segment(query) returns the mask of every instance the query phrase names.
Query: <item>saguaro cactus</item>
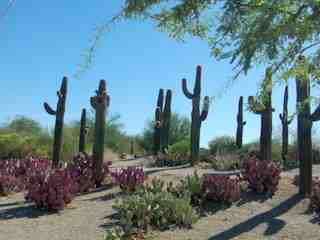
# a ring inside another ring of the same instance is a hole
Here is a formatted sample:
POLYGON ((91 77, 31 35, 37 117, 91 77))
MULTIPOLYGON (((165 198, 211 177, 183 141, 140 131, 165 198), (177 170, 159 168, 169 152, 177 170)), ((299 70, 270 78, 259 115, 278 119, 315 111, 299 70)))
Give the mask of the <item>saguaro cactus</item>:
MULTIPOLYGON (((300 193, 306 196, 310 195, 312 190, 312 122, 320 120, 320 105, 318 105, 315 111, 311 115, 310 104, 310 79, 305 76, 298 76, 296 79, 297 101, 297 121, 298 143, 298 157, 300 164, 300 176, 299 187, 300 193)), ((300 57, 300 61, 304 61, 304 57, 300 57)))
POLYGON ((287 160, 288 148, 288 127, 291 123, 293 119, 293 117, 289 118, 288 113, 288 86, 286 86, 285 89, 284 93, 283 110, 282 114, 279 114, 279 117, 281 121, 282 127, 282 156, 283 164, 285 165, 287 160))
POLYGON ((87 128, 86 123, 86 109, 83 109, 81 115, 80 126, 79 143, 79 152, 81 153, 85 153, 86 137, 87 128))
POLYGON ((53 153, 52 160, 53 162, 52 166, 56 169, 59 165, 60 158, 62 143, 63 145, 63 131, 64 119, 65 107, 67 92, 67 81, 68 83, 67 77, 63 77, 62 83, 60 89, 57 93, 58 99, 56 110, 53 110, 53 109, 48 103, 44 102, 44 107, 47 113, 51 115, 55 115, 56 117, 55 127, 54 134, 53 153))
POLYGON ((274 110, 272 107, 272 73, 270 68, 267 68, 265 78, 262 85, 262 90, 258 100, 254 96, 249 96, 248 103, 249 101, 249 108, 252 112, 261 116, 261 121, 260 144, 260 158, 263 160, 272 160, 272 121, 272 113, 274 110))
POLYGON ((154 141, 153 145, 154 149, 153 148, 154 155, 157 155, 160 150, 161 146, 161 125, 162 127, 161 116, 163 107, 164 93, 163 89, 160 89, 159 92, 157 102, 157 106, 155 112, 155 117, 154 136, 154 141))
POLYGON ((182 79, 182 87, 184 95, 188 98, 192 100, 192 111, 191 116, 192 120, 191 127, 191 143, 190 141, 191 149, 191 159, 192 165, 198 164, 199 160, 200 137, 201 124, 207 117, 209 109, 209 98, 207 95, 204 99, 203 107, 201 113, 200 112, 201 90, 201 73, 202 71, 201 66, 197 66, 196 73, 196 78, 193 93, 189 92, 187 85, 186 79, 182 79))
POLYGON ((130 155, 134 155, 134 142, 132 139, 130 142, 130 155))
POLYGON ((171 117, 171 108, 172 96, 172 92, 171 90, 167 90, 165 100, 164 106, 163 107, 164 93, 163 89, 160 89, 159 92, 156 111, 155 116, 155 120, 154 141, 154 154, 156 155, 160 150, 164 153, 166 153, 168 148, 169 140, 170 123, 171 117))
POLYGON ((101 80, 97 91, 95 96, 91 97, 90 101, 92 106, 95 110, 95 125, 94 136, 93 153, 94 175, 95 179, 96 187, 100 187, 102 182, 103 165, 104 153, 105 134, 106 118, 106 112, 110 102, 110 98, 106 91, 106 80, 101 80))
POLYGON ((166 94, 165 103, 162 114, 162 119, 161 138, 161 149, 163 153, 167 153, 169 142, 170 123, 171 117, 171 108, 172 96, 172 92, 171 90, 167 90, 166 94))
POLYGON ((238 107, 237 122, 236 142, 237 147, 240 148, 242 147, 243 139, 243 128, 247 122, 243 121, 243 97, 242 95, 239 99, 238 107))

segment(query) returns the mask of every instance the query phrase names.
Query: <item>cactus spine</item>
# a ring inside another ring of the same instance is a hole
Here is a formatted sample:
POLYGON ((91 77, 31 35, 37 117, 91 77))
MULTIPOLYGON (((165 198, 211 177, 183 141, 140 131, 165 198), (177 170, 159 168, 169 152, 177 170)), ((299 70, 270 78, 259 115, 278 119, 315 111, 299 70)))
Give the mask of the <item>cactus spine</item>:
POLYGON ((165 99, 165 103, 163 103, 164 101, 164 90, 160 88, 157 102, 157 106, 155 114, 155 119, 154 140, 154 155, 157 155, 160 150, 162 151, 160 152, 166 153, 168 149, 169 141, 170 122, 171 116, 172 90, 167 90, 165 99))
POLYGON ((67 77, 63 77, 62 83, 60 89, 57 93, 58 99, 56 110, 52 110, 54 109, 47 103, 44 103, 44 107, 47 113, 51 115, 55 115, 56 117, 55 127, 54 134, 53 153, 52 160, 53 162, 52 166, 56 169, 59 165, 61 150, 63 142, 63 129, 64 119, 65 107, 67 92, 67 81, 68 83, 67 77))
MULTIPOLYGON (((306 196, 310 196, 312 189, 312 125, 314 121, 320 121, 320 105, 318 105, 315 111, 311 115, 310 104, 310 79, 305 76, 297 76, 296 80, 297 100, 297 120, 298 142, 298 157, 300 164, 300 176, 299 187, 300 193, 306 196)), ((305 59, 302 55, 299 59, 302 63, 305 59)))
POLYGON ((245 126, 246 122, 247 121, 243 121, 243 97, 242 95, 239 99, 238 107, 237 122, 236 142, 237 147, 240 148, 242 147, 243 139, 243 127, 245 126))
POLYGON ((288 117, 288 86, 286 86, 285 89, 284 93, 283 110, 282 114, 279 114, 279 118, 280 118, 282 126, 282 156, 283 164, 286 165, 287 156, 288 152, 288 127, 291 123, 293 119, 288 117))
POLYGON ((182 88, 184 95, 188 98, 192 100, 192 111, 191 116, 192 120, 191 127, 191 140, 190 144, 191 150, 191 161, 192 165, 198 164, 199 160, 200 137, 201 124, 207 117, 209 109, 209 98, 207 95, 204 99, 203 107, 201 113, 200 112, 201 90, 201 73, 202 71, 201 66, 197 66, 196 73, 196 78, 193 93, 189 92, 187 85, 186 79, 182 79, 182 88))
POLYGON ((271 68, 267 68, 265 78, 262 85, 262 90, 259 101, 254 96, 250 96, 248 100, 249 104, 249 108, 252 112, 261 116, 261 121, 260 144, 260 156, 261 160, 272 160, 272 113, 274 110, 272 107, 272 75, 271 68))
POLYGON ((86 123, 86 109, 83 109, 81 115, 80 126, 79 143, 79 152, 81 153, 85 153, 86 137, 87 128, 86 123))
POLYGON ((96 187, 100 187, 102 182, 103 167, 105 135, 106 117, 106 112, 110 102, 110 98, 106 91, 106 80, 101 80, 97 91, 95 96, 91 97, 90 101, 92 106, 95 110, 95 128, 94 133, 93 156, 93 161, 94 175, 96 187))

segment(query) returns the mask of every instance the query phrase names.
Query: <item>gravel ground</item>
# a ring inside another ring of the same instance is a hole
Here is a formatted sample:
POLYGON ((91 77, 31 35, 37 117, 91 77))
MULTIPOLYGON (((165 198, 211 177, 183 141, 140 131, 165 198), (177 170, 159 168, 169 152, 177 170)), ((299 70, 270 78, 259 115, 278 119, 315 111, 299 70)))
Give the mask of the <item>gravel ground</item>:
MULTIPOLYGON (((291 182, 296 170, 283 173, 279 190, 272 199, 260 199, 250 193, 246 193, 240 203, 223 210, 217 210, 201 218, 194 228, 189 230, 177 229, 159 233, 155 233, 155 239, 175 239, 179 240, 190 239, 204 240, 233 239, 320 239, 320 228, 314 215, 306 213, 308 209, 308 201, 297 196, 297 188, 291 182)), ((111 205, 118 194, 118 189, 102 188, 95 192, 76 197, 74 201, 62 212, 58 214, 47 214, 36 209, 30 204, 24 202, 22 193, 16 194, 6 198, 0 198, 0 240, 83 240, 102 240, 106 228, 110 227, 110 217, 113 212, 111 205)), ((195 169, 190 167, 186 167, 178 169, 173 168, 164 170, 159 168, 155 169, 144 168, 151 177, 156 176, 168 180, 178 180, 185 175, 192 174, 195 169)), ((115 163, 116 166, 143 165, 144 160, 135 160, 133 161, 120 161, 115 163)), ((320 176, 320 166, 314 166, 314 175, 320 176)), ((201 174, 214 172, 211 170, 197 170, 201 174)))

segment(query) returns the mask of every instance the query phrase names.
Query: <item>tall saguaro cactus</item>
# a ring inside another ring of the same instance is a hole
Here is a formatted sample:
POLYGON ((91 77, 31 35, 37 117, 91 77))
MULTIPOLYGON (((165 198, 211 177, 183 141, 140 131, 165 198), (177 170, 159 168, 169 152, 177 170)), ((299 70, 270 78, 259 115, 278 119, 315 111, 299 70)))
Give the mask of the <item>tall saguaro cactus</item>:
POLYGON ((62 83, 60 89, 57 93, 58 99, 57 105, 55 111, 48 103, 44 102, 44 107, 47 113, 51 115, 55 115, 56 117, 54 134, 53 153, 52 159, 53 163, 52 166, 56 169, 59 165, 61 150, 63 142, 63 129, 64 121, 65 107, 67 92, 67 81, 68 83, 67 77, 63 77, 62 83))
POLYGON ((155 118, 154 139, 154 155, 155 155, 161 150, 164 154, 167 151, 169 142, 169 134, 170 128, 171 112, 172 92, 171 90, 167 90, 164 104, 164 90, 160 88, 157 103, 157 107, 155 113, 155 118))
POLYGON ((95 96, 91 97, 90 101, 92 106, 95 110, 95 123, 94 138, 93 151, 94 175, 95 179, 96 187, 100 187, 102 182, 103 167, 104 149, 105 138, 106 116, 106 112, 110 102, 110 98, 107 94, 106 85, 106 80, 101 80, 97 91, 95 96))
POLYGON ((86 123, 86 109, 83 109, 81 115, 80 126, 79 143, 79 152, 81 153, 85 153, 86 137, 87 128, 86 123))
POLYGON ((247 121, 243 121, 243 96, 240 96, 238 106, 237 123, 236 141, 236 144, 238 148, 240 148, 242 147, 243 139, 243 127, 245 126, 246 122, 247 121))
POLYGON ((249 104, 249 108, 252 112, 261 116, 261 121, 260 144, 260 158, 263 160, 272 160, 272 113, 274 110, 272 107, 272 75, 271 68, 267 68, 265 78, 262 85, 262 90, 258 100, 254 96, 250 96, 248 100, 249 104))
MULTIPOLYGON (((309 77, 305 76, 298 76, 296 79, 297 101, 297 120, 298 142, 298 157, 300 164, 300 176, 299 187, 300 193, 306 196, 310 195, 312 190, 312 125, 314 121, 320 121, 320 105, 318 105, 315 111, 311 115, 310 104, 310 81, 309 77)), ((300 61, 304 61, 304 57, 300 57, 300 61)))
POLYGON ((204 99, 203 109, 200 113, 201 90, 201 73, 202 71, 201 66, 197 66, 196 73, 196 78, 193 93, 188 90, 187 85, 186 79, 182 79, 182 87, 184 95, 188 98, 192 100, 192 111, 191 116, 192 120, 191 127, 191 160, 193 166, 199 162, 200 137, 200 132, 202 123, 207 117, 209 109, 209 98, 207 95, 204 99))
POLYGON ((165 102, 162 114, 162 118, 161 145, 161 149, 163 153, 166 153, 168 149, 169 141, 170 124, 171 116, 171 108, 172 96, 172 92, 171 90, 167 90, 166 95, 165 102))
POLYGON ((154 135, 154 139, 153 148, 154 155, 157 155, 160 150, 161 146, 161 129, 162 125, 161 116, 163 107, 164 93, 163 89, 160 89, 159 91, 155 113, 155 118, 154 135))
POLYGON ((285 165, 287 160, 288 148, 288 132, 289 126, 291 123, 293 119, 293 117, 289 118, 288 113, 288 97, 289 99, 288 92, 288 86, 285 87, 284 96, 283 107, 283 111, 279 116, 282 126, 282 156, 283 164, 285 165))

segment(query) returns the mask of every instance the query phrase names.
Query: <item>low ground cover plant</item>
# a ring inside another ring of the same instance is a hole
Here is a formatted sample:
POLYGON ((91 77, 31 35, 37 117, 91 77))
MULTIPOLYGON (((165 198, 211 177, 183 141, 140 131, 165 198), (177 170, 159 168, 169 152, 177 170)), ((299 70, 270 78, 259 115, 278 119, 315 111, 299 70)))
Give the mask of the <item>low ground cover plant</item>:
POLYGON ((70 172, 66 169, 57 169, 57 170, 38 172, 32 175, 29 182, 27 189, 28 191, 26 196, 26 200, 34 202, 37 208, 45 209, 51 211, 56 211, 64 209, 64 207, 72 201, 76 192, 74 183, 71 177, 70 172))
POLYGON ((0 160, 0 195, 7 195, 11 193, 25 190, 31 175, 37 171, 42 171, 46 170, 50 168, 50 161, 47 159, 31 157, 29 158, 20 160, 16 159, 0 160))
POLYGON ((126 168, 121 168, 111 172, 111 176, 112 176, 116 184, 118 184, 123 191, 126 192, 135 192, 138 188, 138 187, 142 186, 145 180, 146 180, 146 176, 143 170, 143 168, 137 167, 128 167, 126 168))
POLYGON ((280 179, 280 175, 281 171, 280 166, 274 162, 266 160, 261 160, 255 157, 251 157, 251 158, 244 162, 243 180, 247 181, 251 189, 258 193, 268 193, 272 195, 277 191, 280 179))
MULTIPOLYGON (((78 193, 82 193, 87 192, 91 189, 95 187, 94 173, 93 168, 93 161, 92 157, 86 154, 82 153, 76 156, 75 156, 72 162, 68 164, 67 168, 70 173, 75 185, 76 190, 78 193)), ((103 179, 104 179, 110 174, 110 170, 109 168, 112 163, 110 161, 108 162, 104 162, 103 167, 103 179)))

